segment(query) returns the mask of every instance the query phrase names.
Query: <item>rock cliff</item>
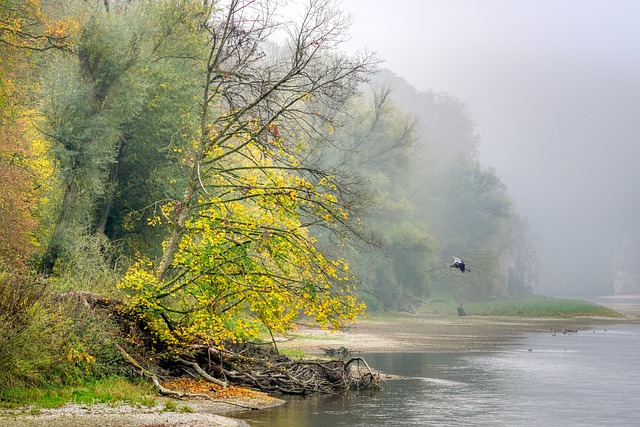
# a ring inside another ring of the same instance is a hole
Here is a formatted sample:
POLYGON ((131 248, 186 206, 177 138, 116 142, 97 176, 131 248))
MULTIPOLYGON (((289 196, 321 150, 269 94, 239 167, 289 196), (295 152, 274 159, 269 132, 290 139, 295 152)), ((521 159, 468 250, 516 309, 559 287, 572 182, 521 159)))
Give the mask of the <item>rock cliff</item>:
POLYGON ((614 295, 631 295, 640 294, 640 236, 630 236, 622 239, 617 251, 614 255, 612 262, 612 267, 613 287, 614 295))

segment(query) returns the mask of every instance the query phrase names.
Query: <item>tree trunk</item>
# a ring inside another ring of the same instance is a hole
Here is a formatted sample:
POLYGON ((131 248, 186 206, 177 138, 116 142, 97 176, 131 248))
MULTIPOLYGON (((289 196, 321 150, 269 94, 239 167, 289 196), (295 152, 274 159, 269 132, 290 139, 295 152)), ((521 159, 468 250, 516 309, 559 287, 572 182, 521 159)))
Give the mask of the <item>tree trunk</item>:
POLYGON ((47 248, 40 262, 40 272, 45 276, 50 275, 60 254, 62 246, 62 242, 65 235, 71 222, 74 207, 79 193, 78 183, 72 182, 67 185, 63 198, 63 203, 61 209, 54 231, 47 248))
POLYGON ((181 204, 181 208, 178 213, 165 247, 162 257, 156 272, 156 276, 159 281, 163 281, 167 274, 172 263, 182 237, 184 235, 186 222, 189 216, 189 209, 196 193, 193 185, 188 185, 185 191, 181 204))
POLYGON ((210 62, 206 77, 200 114, 200 128, 201 132, 199 144, 199 149, 192 165, 189 179, 187 183, 180 207, 181 207, 164 250, 163 255, 156 271, 156 278, 160 281, 164 280, 171 265, 178 248, 181 239, 185 231, 185 225, 190 213, 190 208, 195 197, 200 182, 199 171, 200 165, 205 155, 205 147, 207 146, 209 133, 207 126, 207 122, 210 98, 209 93, 212 69, 213 69, 210 62))
POLYGON ((107 187, 107 191, 104 198, 104 202, 102 205, 102 209, 99 213, 99 218, 96 225, 96 229, 97 233, 105 234, 106 224, 110 215, 119 182, 119 166, 123 156, 124 146, 124 138, 120 138, 115 148, 115 158, 110 168, 107 187))

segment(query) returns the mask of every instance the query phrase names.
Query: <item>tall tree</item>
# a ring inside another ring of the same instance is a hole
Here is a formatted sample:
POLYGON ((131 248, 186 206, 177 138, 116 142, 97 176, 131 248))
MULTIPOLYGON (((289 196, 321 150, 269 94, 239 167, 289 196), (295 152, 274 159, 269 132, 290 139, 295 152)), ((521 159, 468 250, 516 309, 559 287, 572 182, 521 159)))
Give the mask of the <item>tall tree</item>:
MULTIPOLYGON (((177 2, 138 2, 105 9, 85 6, 79 22, 79 32, 71 54, 59 60, 51 71, 46 88, 49 101, 44 108, 48 126, 46 133, 54 142, 56 158, 62 188, 57 218, 41 264, 42 271, 50 272, 61 254, 69 244, 68 239, 74 228, 89 230, 92 225, 100 234, 105 232, 119 186, 124 180, 121 167, 132 142, 141 143, 139 135, 142 130, 140 120, 153 106, 158 87, 163 88, 176 76, 170 73, 163 83, 158 77, 163 69, 176 53, 175 39, 184 37, 181 54, 188 53, 191 31, 201 9, 192 1, 177 2)), ((145 144, 146 154, 137 147, 139 169, 148 171, 150 163, 158 158, 147 153, 166 151, 171 141, 159 140, 154 144, 145 144)))
POLYGON ((204 36, 198 27, 204 11, 196 2, 162 2, 151 4, 142 3, 138 8, 127 7, 125 12, 130 18, 143 23, 146 32, 138 37, 141 53, 136 65, 125 79, 128 99, 134 93, 138 94, 140 105, 135 114, 130 115, 120 126, 121 136, 113 148, 114 156, 110 165, 105 192, 98 201, 95 222, 96 231, 103 233, 110 239, 125 243, 127 252, 157 253, 161 248, 159 237, 162 231, 139 220, 162 203, 179 198, 178 189, 183 183, 176 179, 185 160, 183 152, 188 151, 189 140, 184 134, 198 120, 197 110, 193 108, 194 99, 200 95, 200 77, 197 73, 198 58, 202 57, 200 47, 205 44, 204 36))
MULTIPOLYGON (((323 117, 314 105, 340 105, 351 96, 371 64, 371 58, 353 60, 336 53, 328 55, 342 40, 348 21, 329 3, 312 0, 299 23, 277 22, 268 2, 235 0, 221 9, 212 6, 212 18, 205 26, 209 32, 209 52, 204 73, 204 87, 200 109, 201 118, 197 143, 192 152, 192 166, 180 205, 180 212, 173 226, 157 271, 158 278, 162 280, 168 272, 194 204, 201 193, 207 193, 203 177, 222 172, 216 163, 256 142, 266 156, 277 156, 281 167, 300 173, 314 173, 312 169, 300 167, 299 138, 292 132, 303 132, 311 139, 318 134, 314 127, 330 121, 330 117, 323 117), (274 51, 270 61, 264 49, 269 49, 268 38, 277 31, 287 31, 286 47, 280 52, 274 51), (228 141, 236 142, 239 135, 247 137, 238 147, 228 141)), ((231 184, 243 188, 244 183, 234 183, 233 174, 227 174, 231 184)))
POLYGON ((331 113, 345 105, 375 63, 371 55, 358 58, 344 56, 338 49, 350 21, 331 2, 311 0, 297 21, 280 20, 272 2, 233 0, 227 3, 214 3, 204 24, 208 37, 208 51, 202 67, 203 88, 199 105, 199 126, 193 131, 184 133, 195 137, 186 156, 188 167, 182 197, 164 207, 164 218, 171 225, 162 254, 153 274, 143 262, 132 269, 122 285, 136 291, 135 305, 147 315, 159 316, 167 334, 175 338, 200 333, 214 340, 243 338, 255 332, 256 322, 272 330, 285 330, 301 309, 322 324, 336 326, 363 310, 353 297, 344 261, 327 259, 318 249, 315 237, 308 232, 309 225, 321 225, 335 230, 349 226, 349 205, 352 193, 346 184, 312 163, 313 149, 325 136, 324 127, 332 125, 331 113))

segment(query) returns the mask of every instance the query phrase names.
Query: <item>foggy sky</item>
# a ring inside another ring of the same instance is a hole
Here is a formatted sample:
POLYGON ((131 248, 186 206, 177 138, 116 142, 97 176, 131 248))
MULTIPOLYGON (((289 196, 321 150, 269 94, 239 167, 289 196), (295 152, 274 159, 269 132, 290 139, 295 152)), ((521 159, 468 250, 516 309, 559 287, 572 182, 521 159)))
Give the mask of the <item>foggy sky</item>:
POLYGON ((481 162, 496 169, 521 215, 528 218, 541 263, 539 293, 550 295, 602 295, 612 293, 609 257, 621 234, 637 230, 640 211, 640 60, 640 1, 547 0, 342 0, 342 9, 355 15, 347 50, 374 50, 385 62, 383 66, 406 79, 419 90, 444 90, 467 104, 481 139, 481 162))

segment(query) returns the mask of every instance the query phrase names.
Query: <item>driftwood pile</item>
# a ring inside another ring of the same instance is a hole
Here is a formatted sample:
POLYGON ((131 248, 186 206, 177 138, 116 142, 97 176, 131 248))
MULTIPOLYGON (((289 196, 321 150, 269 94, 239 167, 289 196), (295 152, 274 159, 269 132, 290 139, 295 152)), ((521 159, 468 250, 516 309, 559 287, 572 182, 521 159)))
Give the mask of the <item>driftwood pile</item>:
MULTIPOLYGON (((350 352, 345 347, 325 354, 336 359, 296 360, 281 354, 271 346, 260 346, 246 344, 230 344, 223 347, 204 345, 192 345, 185 347, 183 353, 169 357, 156 364, 145 363, 149 349, 126 348, 118 344, 118 349, 125 361, 138 373, 152 380, 158 391, 162 394, 178 397, 188 397, 188 393, 173 391, 162 386, 160 380, 187 375, 200 378, 226 388, 230 384, 256 389, 268 393, 298 394, 303 395, 319 393, 339 393, 349 390, 380 389, 380 375, 372 370, 361 357, 353 357, 345 361, 350 352)), ((123 332, 126 336, 136 329, 137 335, 144 332, 139 328, 135 328, 127 317, 122 315, 123 302, 109 299, 96 294, 86 293, 72 293, 64 296, 74 298, 84 307, 96 310, 117 311, 123 332)))
POLYGON ((195 364, 234 384, 257 389, 269 393, 303 394, 326 393, 335 393, 353 389, 380 389, 380 375, 371 370, 364 359, 358 357, 347 360, 295 360, 280 354, 274 350, 256 346, 245 344, 223 349, 216 347, 199 347, 193 359, 195 364))

